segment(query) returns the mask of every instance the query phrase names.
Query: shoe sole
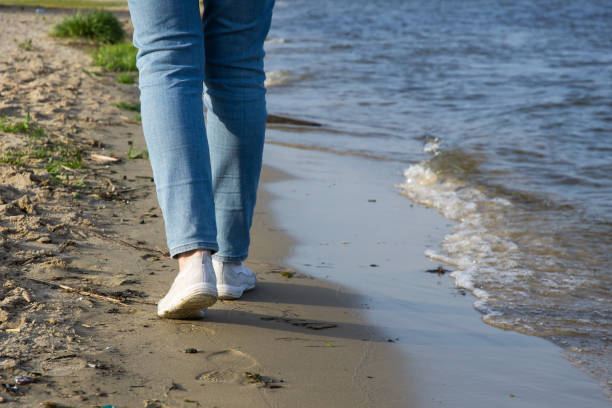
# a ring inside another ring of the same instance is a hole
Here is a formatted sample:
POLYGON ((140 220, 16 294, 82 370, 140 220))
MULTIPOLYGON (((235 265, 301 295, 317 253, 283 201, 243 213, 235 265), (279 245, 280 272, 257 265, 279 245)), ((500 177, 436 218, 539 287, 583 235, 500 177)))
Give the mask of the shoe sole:
POLYGON ((218 298, 222 300, 234 300, 238 299, 242 296, 244 292, 254 289, 255 285, 244 288, 242 287, 226 285, 217 285, 218 298))
POLYGON ((171 319, 196 319, 202 317, 201 311, 211 306, 217 301, 217 296, 206 292, 201 292, 192 294, 183 298, 173 307, 171 309, 160 312, 158 310, 158 316, 162 318, 171 319))

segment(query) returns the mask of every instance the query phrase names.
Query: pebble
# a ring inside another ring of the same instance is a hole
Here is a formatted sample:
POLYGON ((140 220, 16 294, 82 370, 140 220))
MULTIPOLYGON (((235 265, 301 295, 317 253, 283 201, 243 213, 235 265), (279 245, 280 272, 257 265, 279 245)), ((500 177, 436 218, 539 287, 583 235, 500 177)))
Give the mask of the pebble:
POLYGON ((15 377, 14 380, 17 385, 20 385, 29 384, 33 382, 33 380, 31 377, 27 376, 20 375, 20 376, 15 377))
POLYGON ((45 244, 53 242, 49 236, 42 236, 36 240, 38 241, 36 242, 45 244))

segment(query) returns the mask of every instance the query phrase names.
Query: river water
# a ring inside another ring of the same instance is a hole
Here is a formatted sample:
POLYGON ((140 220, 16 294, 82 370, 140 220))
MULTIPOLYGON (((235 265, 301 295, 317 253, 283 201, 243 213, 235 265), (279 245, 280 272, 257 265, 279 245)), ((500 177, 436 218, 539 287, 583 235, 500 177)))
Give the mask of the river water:
POLYGON ((309 1, 284 0, 277 2, 271 33, 265 45, 269 112, 314 121, 324 126, 269 133, 269 142, 302 145, 404 164, 405 172, 380 183, 392 183, 410 206, 411 201, 433 207, 457 224, 436 250, 427 250, 426 256, 449 264, 457 285, 470 290, 476 298, 474 305, 488 324, 546 338, 563 347, 568 358, 599 380, 608 395, 612 395, 612 109, 612 2, 606 0, 558 1, 433 0, 309 1))

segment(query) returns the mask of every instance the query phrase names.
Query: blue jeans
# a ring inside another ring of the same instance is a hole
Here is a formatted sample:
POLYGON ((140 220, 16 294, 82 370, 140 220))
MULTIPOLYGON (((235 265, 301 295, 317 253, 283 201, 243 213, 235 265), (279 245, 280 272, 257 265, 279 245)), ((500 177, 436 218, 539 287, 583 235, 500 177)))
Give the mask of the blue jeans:
POLYGON ((218 260, 236 262, 247 258, 250 239, 249 234, 255 204, 263 151, 266 115, 263 61, 263 44, 270 27, 274 0, 206 0, 204 14, 201 20, 198 0, 128 0, 134 31, 133 43, 138 49, 137 64, 139 71, 142 123, 155 181, 158 200, 164 217, 167 241, 171 256, 195 249, 210 249, 218 260), (203 105, 207 108, 205 121, 203 105))

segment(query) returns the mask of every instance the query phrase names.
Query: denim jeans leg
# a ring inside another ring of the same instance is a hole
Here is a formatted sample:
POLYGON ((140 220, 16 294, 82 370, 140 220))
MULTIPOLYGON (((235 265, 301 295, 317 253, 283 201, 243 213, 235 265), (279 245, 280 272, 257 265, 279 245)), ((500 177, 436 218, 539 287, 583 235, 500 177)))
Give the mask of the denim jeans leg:
POLYGON ((263 45, 271 24, 274 0, 205 0, 203 21, 205 50, 205 82, 206 126, 210 149, 219 251, 214 256, 219 260, 237 262, 247 258, 250 239, 249 232, 252 222, 261 167, 265 132, 266 113, 263 60, 264 56, 263 45))
POLYGON ((134 43, 138 50, 137 62, 141 95, 142 123, 156 185, 158 200, 164 217, 167 242, 172 256, 197 248, 218 250, 210 160, 203 114, 204 44, 198 0, 128 0, 134 31, 134 43))

